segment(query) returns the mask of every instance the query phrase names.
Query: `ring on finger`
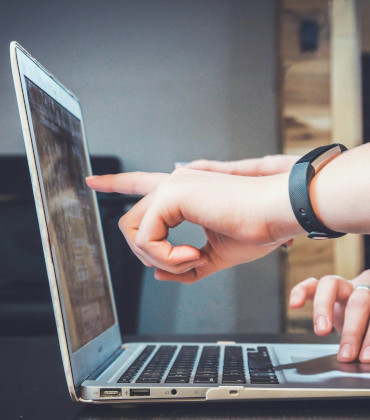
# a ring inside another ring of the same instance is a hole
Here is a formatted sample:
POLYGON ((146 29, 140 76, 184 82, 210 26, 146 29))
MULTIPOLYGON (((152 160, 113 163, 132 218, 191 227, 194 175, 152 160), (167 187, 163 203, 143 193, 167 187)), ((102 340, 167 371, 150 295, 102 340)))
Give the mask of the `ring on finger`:
POLYGON ((362 289, 365 289, 369 291, 370 291, 370 284, 358 284, 360 285, 356 285, 354 288, 354 292, 356 290, 362 289))

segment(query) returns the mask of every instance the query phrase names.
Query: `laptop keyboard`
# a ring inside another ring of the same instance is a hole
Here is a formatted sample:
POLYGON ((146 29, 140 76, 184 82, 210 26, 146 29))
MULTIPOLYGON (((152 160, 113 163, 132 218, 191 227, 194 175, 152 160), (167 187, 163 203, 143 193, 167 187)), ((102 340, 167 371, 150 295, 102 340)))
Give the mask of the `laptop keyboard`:
POLYGON ((170 383, 184 384, 188 383, 201 384, 244 384, 248 383, 255 384, 279 384, 278 380, 269 355, 267 347, 263 346, 245 349, 243 354, 243 347, 236 345, 226 345, 223 352, 221 346, 215 345, 200 346, 196 345, 182 345, 176 356, 175 355, 178 349, 178 345, 160 345, 154 353, 156 346, 148 344, 140 354, 119 379, 117 383, 170 383))

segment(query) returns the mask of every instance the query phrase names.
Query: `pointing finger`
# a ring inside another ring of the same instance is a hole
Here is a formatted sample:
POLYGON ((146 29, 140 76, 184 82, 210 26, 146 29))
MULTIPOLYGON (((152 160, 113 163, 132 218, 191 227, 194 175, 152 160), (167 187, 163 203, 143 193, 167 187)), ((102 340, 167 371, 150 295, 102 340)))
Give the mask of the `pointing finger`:
POLYGON ((128 194, 146 195, 155 190, 159 183, 165 180, 170 175, 165 173, 127 172, 129 173, 112 174, 114 175, 109 174, 100 176, 91 176, 86 178, 86 182, 89 187, 97 191, 102 192, 110 193, 114 192, 128 194))

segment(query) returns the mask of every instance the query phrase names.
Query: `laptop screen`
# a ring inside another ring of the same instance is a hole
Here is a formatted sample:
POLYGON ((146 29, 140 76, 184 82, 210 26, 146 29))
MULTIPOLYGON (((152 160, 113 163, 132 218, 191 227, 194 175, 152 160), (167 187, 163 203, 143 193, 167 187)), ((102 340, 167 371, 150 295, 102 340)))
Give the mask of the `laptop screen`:
POLYGON ((26 85, 34 134, 34 145, 37 149, 38 161, 38 172, 46 214, 48 231, 57 281, 62 300, 61 304, 64 318, 66 318, 72 353, 76 351, 116 323, 109 286, 109 281, 105 268, 104 252, 98 230, 89 228, 91 226, 98 226, 98 218, 94 203, 93 192, 86 186, 84 178, 89 174, 88 164, 83 146, 81 121, 72 114, 26 77, 26 85))

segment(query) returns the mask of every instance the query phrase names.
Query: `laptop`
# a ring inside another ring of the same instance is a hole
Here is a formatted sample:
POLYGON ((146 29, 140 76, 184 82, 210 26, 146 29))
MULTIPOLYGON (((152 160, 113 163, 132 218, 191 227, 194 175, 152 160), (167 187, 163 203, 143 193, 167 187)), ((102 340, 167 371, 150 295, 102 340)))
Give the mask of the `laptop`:
POLYGON ((78 99, 15 41, 10 46, 12 69, 37 212, 61 352, 68 389, 73 400, 88 403, 130 404, 139 402, 230 401, 269 399, 369 397, 370 393, 370 365, 357 363, 341 364, 336 359, 338 345, 324 344, 299 344, 216 342, 197 343, 147 342, 123 343, 120 333, 95 193, 86 186, 85 177, 91 174, 90 164, 81 109, 78 99))

